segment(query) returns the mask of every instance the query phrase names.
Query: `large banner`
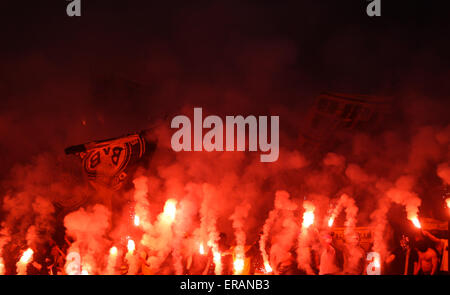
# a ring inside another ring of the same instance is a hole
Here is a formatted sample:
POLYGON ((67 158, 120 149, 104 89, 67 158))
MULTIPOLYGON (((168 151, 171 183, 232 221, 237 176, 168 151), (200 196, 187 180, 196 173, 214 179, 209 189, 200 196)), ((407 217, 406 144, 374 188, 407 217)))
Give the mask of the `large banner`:
POLYGON ((148 159, 154 151, 156 147, 156 142, 150 142, 146 141, 145 136, 146 131, 111 139, 96 141, 69 147, 65 149, 65 154, 75 154, 81 158, 83 168, 87 175, 91 183, 95 187, 102 186, 116 190, 120 189, 132 169, 135 168, 137 163, 144 159, 148 159))
POLYGON ((448 222, 446 221, 442 221, 430 218, 421 218, 420 221, 423 229, 429 231, 447 231, 448 229, 448 222))
MULTIPOLYGON (((420 218, 422 229, 429 231, 448 231, 448 223, 445 221, 441 221, 434 219, 430 218, 426 218, 422 217, 424 218, 420 218)), ((370 227, 356 227, 355 230, 360 236, 360 242, 362 247, 367 251, 369 251, 371 246, 373 242, 373 229, 370 227)), ((344 235, 345 227, 337 227, 332 229, 336 239, 344 241, 344 235)))
MULTIPOLYGON (((369 251, 373 241, 373 233, 372 228, 368 227, 355 227, 355 232, 359 233, 360 237, 360 242, 361 246, 365 251, 369 251)), ((344 235, 345 227, 337 227, 332 229, 333 232, 336 240, 340 241, 338 240, 344 241, 344 235)))

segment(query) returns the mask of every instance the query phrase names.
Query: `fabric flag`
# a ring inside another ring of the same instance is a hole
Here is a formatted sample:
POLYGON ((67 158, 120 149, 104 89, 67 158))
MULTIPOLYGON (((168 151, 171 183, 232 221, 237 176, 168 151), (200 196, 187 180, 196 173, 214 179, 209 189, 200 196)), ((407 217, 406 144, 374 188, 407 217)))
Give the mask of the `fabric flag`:
POLYGON ((86 143, 69 147, 64 150, 66 154, 74 154, 80 157, 82 161, 82 165, 83 169, 87 175, 90 182, 97 189, 99 185, 115 190, 119 190, 122 186, 131 172, 136 168, 138 163, 150 160, 150 158, 156 148, 156 141, 147 141, 145 137, 147 131, 145 130, 140 132, 116 138, 86 143))

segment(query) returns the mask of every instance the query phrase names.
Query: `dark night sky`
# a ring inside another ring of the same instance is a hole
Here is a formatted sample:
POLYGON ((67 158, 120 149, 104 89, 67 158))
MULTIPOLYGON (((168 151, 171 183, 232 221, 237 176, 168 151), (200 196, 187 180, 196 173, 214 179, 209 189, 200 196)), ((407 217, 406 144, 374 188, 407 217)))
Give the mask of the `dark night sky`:
POLYGON ((411 108, 427 110, 414 119, 426 122, 448 120, 449 66, 449 11, 442 1, 382 1, 382 17, 369 18, 365 12, 367 2, 362 0, 330 1, 114 1, 82 0, 82 16, 70 18, 65 14, 66 1, 2 1, 0 61, 1 125, 2 153, 9 156, 2 159, 4 167, 9 167, 14 161, 44 150, 61 150, 67 145, 94 139, 114 136, 143 128, 153 120, 178 111, 185 105, 197 105, 237 113, 262 112, 275 106, 302 109, 306 102, 323 91, 376 94, 409 97, 406 101, 421 98, 411 108), (99 78, 107 75, 119 76, 143 86, 143 94, 127 97, 102 97, 95 95, 99 78), (88 127, 81 125, 85 120, 88 127))
POLYGON ((423 79, 423 86, 426 91, 433 91, 438 85, 443 88, 448 67, 449 33, 448 11, 442 4, 446 1, 433 1, 432 5, 425 1, 382 1, 382 18, 369 18, 365 13, 366 1, 360 0, 342 1, 196 1, 192 4, 185 1, 154 2, 150 1, 82 1, 82 16, 70 18, 65 15, 66 1, 33 1, 29 3, 9 1, 3 4, 1 57, 5 63, 17 62, 30 55, 44 56, 62 74, 69 75, 88 66, 107 71, 111 70, 128 71, 128 76, 134 75, 136 79, 145 66, 142 61, 149 56, 149 49, 163 51, 169 56, 174 56, 188 71, 191 78, 206 79, 216 75, 219 79, 239 74, 239 69, 233 68, 236 63, 243 53, 251 55, 253 51, 267 51, 264 61, 269 64, 271 46, 283 47, 284 62, 290 67, 285 82, 309 87, 316 84, 322 88, 338 88, 363 92, 390 90, 406 75, 415 77, 434 75, 433 79, 423 79))

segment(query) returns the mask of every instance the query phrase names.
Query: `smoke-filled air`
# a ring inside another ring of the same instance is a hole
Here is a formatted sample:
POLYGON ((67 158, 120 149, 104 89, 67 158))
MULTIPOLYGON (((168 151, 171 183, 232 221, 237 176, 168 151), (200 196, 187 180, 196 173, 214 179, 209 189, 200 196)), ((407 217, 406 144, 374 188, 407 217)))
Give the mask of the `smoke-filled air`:
MULTIPOLYGON (((334 19, 346 17, 332 9, 320 10, 317 4, 303 4, 294 12, 279 4, 260 6, 254 1, 223 4, 214 2, 194 5, 183 3, 177 8, 165 6, 139 13, 137 8, 126 10, 111 4, 126 20, 118 22, 114 13, 103 13, 100 21, 86 14, 79 23, 63 21, 64 15, 49 17, 39 38, 20 26, 24 37, 34 41, 27 45, 9 32, 10 46, 2 50, 0 77, 0 167, 0 274, 15 274, 362 274, 387 269, 387 259, 403 233, 413 240, 427 228, 427 220, 445 220, 450 199, 443 198, 450 185, 449 67, 439 58, 447 49, 435 46, 433 35, 423 33, 421 47, 405 33, 410 27, 398 25, 396 30, 373 29, 369 22, 361 27, 350 24, 335 27, 334 19), (179 114, 194 120, 193 109, 197 107, 203 108, 203 116, 279 116, 279 158, 273 162, 260 162, 261 151, 173 151, 170 138, 177 130, 171 127, 171 120, 179 114), (129 164, 118 188, 107 184, 100 177, 104 171, 87 172, 82 153, 65 153, 66 147, 139 133, 145 129, 144 143, 155 143, 150 155, 129 164), (62 21, 59 29, 51 21, 62 21)), ((91 9, 101 11, 99 4, 92 4, 91 9)), ((33 21, 40 24, 40 17, 33 15, 33 21)))

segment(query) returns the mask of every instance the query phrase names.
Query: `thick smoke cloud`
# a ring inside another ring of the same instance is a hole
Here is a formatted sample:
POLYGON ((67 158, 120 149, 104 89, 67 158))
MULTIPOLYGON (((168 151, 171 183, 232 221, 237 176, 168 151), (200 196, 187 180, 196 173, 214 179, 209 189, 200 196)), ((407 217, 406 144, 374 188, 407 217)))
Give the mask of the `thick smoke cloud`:
POLYGON ((24 249, 49 240, 51 236, 62 232, 74 238, 71 250, 81 251, 90 271, 99 272, 106 267, 110 247, 127 245, 123 238, 129 235, 130 209, 140 217, 142 234, 137 242, 136 260, 144 249, 149 252, 145 260, 158 269, 170 260, 176 273, 181 273, 185 255, 200 240, 217 252, 221 234, 225 232, 229 243, 240 247, 259 241, 264 260, 274 267, 287 262, 301 230, 303 201, 314 203, 317 223, 328 220, 331 200, 346 194, 355 202, 346 207, 346 223, 337 217, 336 224, 374 226, 374 250, 384 254, 387 247, 384 234, 390 223, 388 212, 394 204, 405 207, 405 218, 425 212, 431 217, 439 217, 440 196, 429 193, 429 187, 449 184, 450 141, 449 102, 448 67, 438 57, 448 52, 448 45, 436 43, 438 19, 413 36, 404 33, 414 31, 405 23, 381 23, 375 27, 367 19, 351 18, 355 11, 313 4, 259 5, 250 1, 244 3, 232 2, 225 4, 181 4, 177 7, 148 7, 144 16, 139 5, 125 12, 111 3, 110 12, 103 11, 99 4, 92 4, 91 12, 78 23, 69 22, 52 9, 44 23, 38 14, 30 19, 42 28, 39 37, 22 27, 20 38, 9 32, 9 47, 2 49, 0 128, 1 206, 0 256, 9 264, 6 257, 16 258, 24 249), (212 153, 175 153, 170 148, 170 119, 179 113, 191 116, 193 107, 203 107, 205 115, 280 115, 280 158, 275 164, 260 163, 257 154, 236 152, 212 153), (368 131, 356 130, 350 135, 336 134, 338 144, 326 147, 315 161, 300 149, 298 139, 313 98, 323 91, 357 92, 393 97, 392 115, 384 122, 368 131), (68 145, 116 136, 153 127, 159 145, 148 169, 135 175, 133 188, 117 194, 94 191, 87 183, 77 159, 62 154, 68 145), (164 204, 169 199, 177 200, 177 214, 173 224, 165 223, 164 204), (347 16, 355 22, 336 26, 336 20, 347 16), (23 41, 36 39, 40 41, 24 47, 23 41), (418 39, 425 45, 413 46, 418 39), (125 21, 116 21, 119 14, 125 21))

